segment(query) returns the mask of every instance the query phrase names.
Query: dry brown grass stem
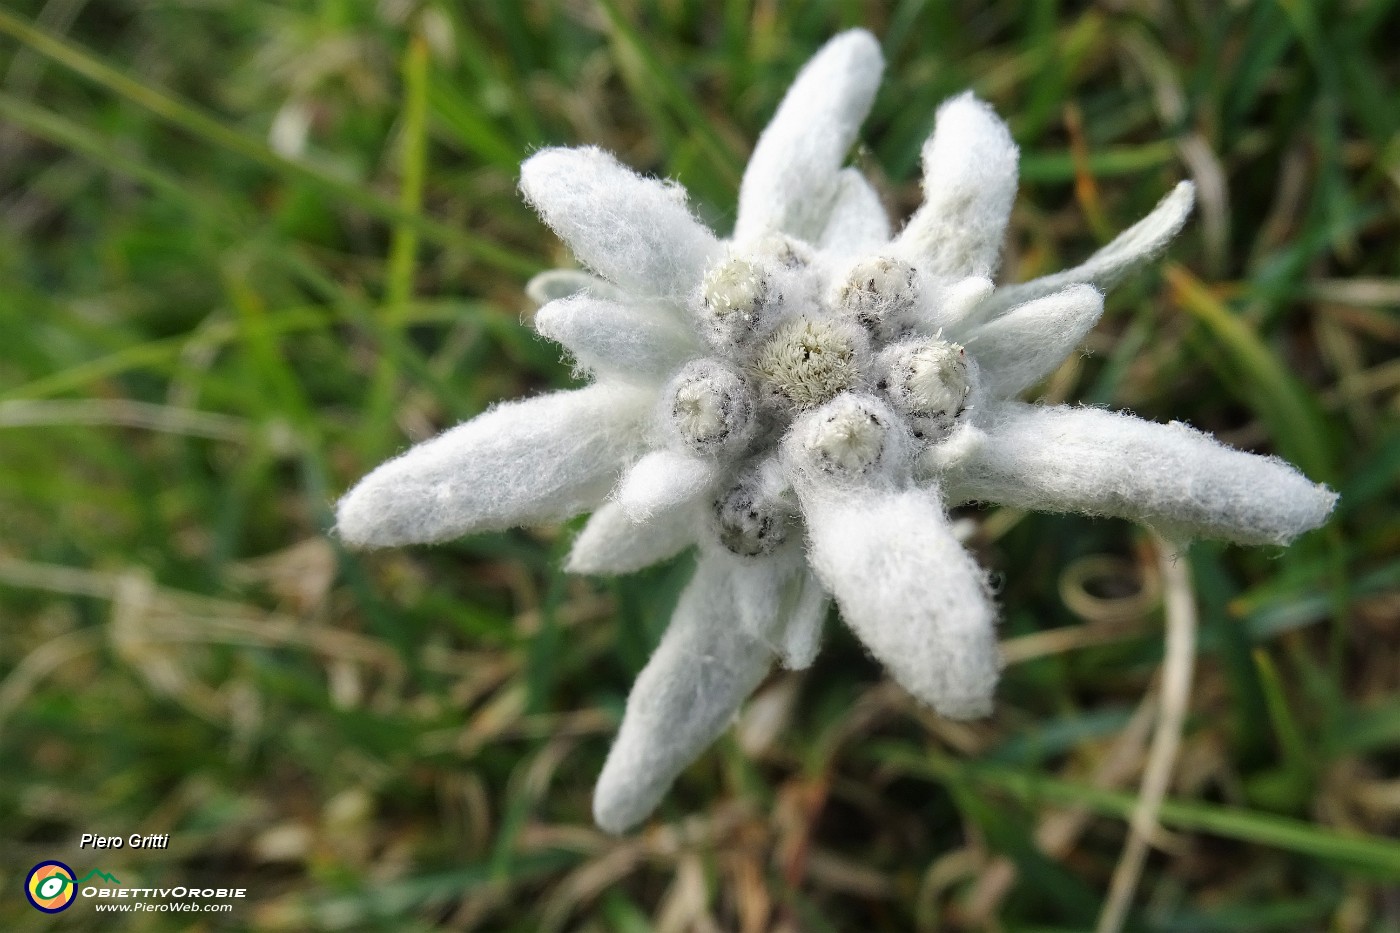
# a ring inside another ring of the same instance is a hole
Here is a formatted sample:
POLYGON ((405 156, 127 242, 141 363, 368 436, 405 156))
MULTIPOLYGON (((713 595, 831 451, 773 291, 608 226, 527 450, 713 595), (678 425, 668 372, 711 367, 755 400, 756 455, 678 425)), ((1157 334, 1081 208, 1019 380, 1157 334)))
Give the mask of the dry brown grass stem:
MULTIPOLYGON (((1097 789, 1115 789, 1127 783, 1139 770, 1152 726, 1158 714, 1158 695, 1155 690, 1145 696, 1126 726, 1115 738, 1095 768, 1090 783, 1097 789)), ((1011 860, 1003 856, 992 861, 980 874, 964 904, 969 925, 980 928, 991 922, 1014 887, 1017 871, 1011 860)), ((1093 815, 1083 807, 1049 812, 1041 819, 1034 836, 1038 848, 1048 856, 1058 859, 1068 855, 1090 823, 1093 815)))
POLYGON ((1146 762, 1136 808, 1130 821, 1128 838, 1110 882, 1109 894, 1096 927, 1098 933, 1116 933, 1123 929, 1146 859, 1149 843, 1159 830, 1157 819, 1176 762, 1189 705, 1195 661, 1198 620, 1185 545, 1177 546, 1154 534, 1165 591, 1166 649, 1160 680, 1160 712, 1146 762))

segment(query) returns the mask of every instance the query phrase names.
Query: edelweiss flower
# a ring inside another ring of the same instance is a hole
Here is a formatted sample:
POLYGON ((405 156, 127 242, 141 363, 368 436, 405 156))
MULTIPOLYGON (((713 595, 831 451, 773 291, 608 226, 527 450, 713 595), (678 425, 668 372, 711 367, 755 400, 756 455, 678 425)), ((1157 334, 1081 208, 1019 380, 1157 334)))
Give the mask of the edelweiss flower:
POLYGON ((338 506, 338 532, 352 545, 381 546, 444 540, 477 531, 556 521, 594 509, 569 556, 570 571, 623 574, 697 546, 697 569, 656 652, 638 679, 594 797, 595 819, 607 830, 622 831, 648 816, 679 772, 717 737, 776 658, 792 669, 811 664, 832 595, 848 625, 905 688, 945 716, 987 715, 999 669, 993 607, 982 572, 952 533, 947 508, 970 501, 1135 518, 1177 539, 1206 535, 1248 544, 1283 543, 1324 521, 1337 498, 1280 460, 1237 452, 1180 423, 1161 425, 1098 409, 1032 406, 1013 400, 1076 349, 1102 312, 1102 291, 1165 246, 1191 210, 1193 188, 1183 182, 1147 217, 1075 269, 1019 285, 992 287, 1015 187, 1018 153, 1003 122, 969 93, 944 103, 923 153, 925 203, 894 238, 875 192, 855 169, 841 167, 875 93, 883 64, 877 43, 867 32, 853 30, 832 40, 802 71, 754 151, 742 182, 735 234, 723 242, 691 215, 679 185, 640 177, 597 148, 542 150, 522 166, 523 194, 593 273, 554 271, 532 282, 531 293, 551 299, 534 318, 538 332, 563 344, 594 381, 589 387, 501 405, 375 469, 338 506))

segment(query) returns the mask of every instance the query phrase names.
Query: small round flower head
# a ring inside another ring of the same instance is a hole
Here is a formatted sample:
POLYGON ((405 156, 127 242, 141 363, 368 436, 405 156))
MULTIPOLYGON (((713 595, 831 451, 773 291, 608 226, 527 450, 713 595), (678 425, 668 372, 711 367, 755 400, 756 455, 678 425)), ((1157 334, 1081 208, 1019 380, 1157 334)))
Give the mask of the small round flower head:
POLYGON ((863 336, 858 329, 840 320, 796 318, 779 327, 756 353, 750 368, 760 385, 763 397, 777 403, 780 408, 802 410, 824 403, 837 395, 858 385, 861 378, 861 359, 865 349, 863 336))
POLYGON ((876 399, 848 393, 839 396, 795 425, 789 449, 801 465, 840 477, 854 477, 878 471, 883 472, 902 459, 901 430, 893 413, 876 399))
POLYGON ((752 436, 755 424, 755 407, 752 395, 742 376, 731 369, 711 359, 699 359, 685 366, 672 381, 665 396, 671 430, 682 445, 696 453, 712 456, 740 451, 752 436))
POLYGON ((860 262, 849 271, 844 282, 835 290, 834 303, 852 313, 857 321, 871 333, 872 337, 882 341, 895 339, 912 329, 914 311, 918 296, 916 287, 917 273, 914 267, 903 260, 878 256, 860 262))
POLYGON ((712 266, 705 275, 700 290, 698 311, 704 333, 717 348, 736 346, 745 342, 757 329, 765 307, 772 300, 773 283, 771 277, 756 258, 743 255, 730 255, 712 266))
POLYGON ((915 437, 934 441, 945 435, 964 408, 972 387, 972 379, 964 347, 938 338, 898 343, 885 349, 879 356, 877 367, 882 374, 879 385, 892 407, 906 417, 915 437))
POLYGON ((720 543, 731 552, 740 556, 755 557, 771 553, 787 539, 791 514, 782 504, 767 494, 760 476, 754 471, 747 471, 739 476, 732 487, 713 502, 713 512, 715 530, 720 543))

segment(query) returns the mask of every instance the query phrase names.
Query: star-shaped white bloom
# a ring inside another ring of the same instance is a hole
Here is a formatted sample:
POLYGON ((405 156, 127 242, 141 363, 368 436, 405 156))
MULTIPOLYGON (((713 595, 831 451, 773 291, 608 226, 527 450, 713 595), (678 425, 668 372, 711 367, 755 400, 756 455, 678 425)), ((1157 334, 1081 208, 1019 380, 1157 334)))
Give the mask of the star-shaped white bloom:
POLYGON ((570 571, 624 574, 696 546, 697 568, 655 653, 637 681, 594 796, 595 819, 607 830, 622 831, 648 816, 679 772, 720 734, 776 658, 792 669, 811 664, 832 595, 848 625, 905 688, 945 716, 987 715, 999 669, 994 610, 982 572, 951 531, 948 508, 971 501, 1134 518, 1178 539, 1204 535, 1247 544, 1283 543, 1323 522, 1337 498, 1280 460, 1235 451, 1180 423, 1161 425, 1101 409, 1033 406, 1014 400, 1078 347, 1103 311, 1102 291, 1161 250, 1190 213, 1193 187, 1183 182, 1147 217, 1074 269, 1018 285, 992 287, 1016 184, 1018 152, 1003 122, 969 93, 944 103, 923 152, 924 204, 895 237, 874 190, 845 159, 877 89, 883 58, 869 33, 853 30, 834 39, 804 68, 758 143, 743 179, 734 235, 721 241, 691 214, 680 186, 638 176, 598 149, 543 149, 522 166, 523 194, 593 273, 547 272, 530 289, 548 301, 534 319, 540 333, 565 345, 594 384, 496 407, 377 468, 339 503, 338 532, 354 545, 381 546, 437 541, 485 530, 556 521, 593 509, 569 556, 570 571))

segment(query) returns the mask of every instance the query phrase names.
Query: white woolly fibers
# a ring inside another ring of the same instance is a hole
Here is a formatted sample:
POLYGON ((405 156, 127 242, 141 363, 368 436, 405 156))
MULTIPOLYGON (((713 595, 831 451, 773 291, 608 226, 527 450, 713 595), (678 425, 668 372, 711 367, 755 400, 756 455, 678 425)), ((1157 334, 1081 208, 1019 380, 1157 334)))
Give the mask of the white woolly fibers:
POLYGON ((829 596, 809 570, 802 543, 795 539, 787 541, 777 552, 755 557, 736 556, 720 548, 709 547, 705 558, 722 566, 730 582, 736 610, 736 623, 745 635, 764 644, 790 670, 801 670, 811 665, 820 646, 821 631, 830 602, 829 596))
POLYGON ((1287 462, 1231 449, 1208 435, 1177 422, 1164 425, 1105 410, 1062 406, 1042 407, 1006 401, 983 411, 985 438, 946 472, 946 490, 950 503, 978 500, 1046 511, 1071 511, 1128 518, 1156 527, 1171 538, 1216 537, 1242 544, 1283 544, 1321 524, 1337 502, 1336 493, 1310 481, 1287 462))
POLYGON ((976 563, 957 541, 936 489, 912 489, 909 470, 913 449, 908 432, 881 401, 847 394, 802 418, 783 443, 783 459, 807 529, 809 561, 819 580, 833 594, 848 625, 905 688, 943 715, 962 719, 988 714, 1000 667, 994 629, 995 613, 976 563), (820 448, 819 440, 834 425, 853 425, 861 421, 884 430, 879 455, 862 470, 832 468, 832 457, 820 448))
POLYGON ((987 320, 1011 308, 1076 283, 1090 283, 1105 292, 1136 269, 1156 257, 1179 232, 1190 214, 1194 203, 1194 184, 1184 181, 1177 184, 1145 218, 1126 230, 1080 265, 1054 274, 998 289, 976 312, 980 319, 987 320))
POLYGON ((706 265, 719 249, 715 236, 676 197, 676 188, 654 179, 644 178, 618 163, 613 156, 595 147, 542 149, 521 165, 521 190, 543 219, 570 247, 577 258, 611 282, 635 294, 683 299, 699 280, 706 265))
POLYGON ((830 213, 817 245, 822 249, 836 256, 860 255, 876 250, 889 241, 891 232, 889 218, 876 191, 857 168, 844 168, 838 175, 836 192, 830 213))
POLYGON ((571 297, 553 301, 538 310, 534 318, 535 329, 542 335, 562 345, 572 353, 581 368, 590 373, 605 373, 620 379, 653 382, 663 380, 687 360, 695 356, 700 346, 692 331, 680 322, 674 312, 658 303, 646 304, 599 299, 587 294, 577 294, 571 297))
POLYGON ((964 348, 946 341, 927 338, 914 338, 890 346, 881 352, 877 362, 880 379, 879 385, 886 399, 894 409, 905 416, 916 437, 933 441, 939 440, 952 429, 956 416, 962 412, 970 395, 972 376, 964 348))
POLYGON ((740 451, 747 445, 757 428, 755 402, 752 392, 741 376, 728 366, 710 359, 695 359, 679 371, 662 392, 659 415, 672 440, 692 452, 711 459, 740 451))
POLYGON ((968 91, 943 103, 937 112, 934 132, 925 144, 922 152, 925 200, 896 240, 901 252, 930 275, 958 278, 969 276, 991 277, 999 264, 1004 234, 1016 189, 1019 152, 1003 122, 988 105, 968 91))
POLYGON ((941 714, 955 719, 989 715, 1000 666, 995 635, 995 612, 974 559, 957 542, 944 509, 933 492, 878 483, 859 488, 822 484, 819 474, 808 474, 807 480, 796 484, 808 530, 809 556, 818 577, 835 596, 846 623, 903 687, 941 714))
POLYGON ((627 471, 616 491, 616 499, 628 517, 637 522, 646 521, 659 511, 670 509, 692 502, 709 491, 721 472, 714 461, 691 454, 664 448, 647 453, 627 471))
POLYGON ((897 257, 877 256, 854 263, 834 293, 832 303, 848 312, 879 341, 892 340, 909 331, 915 322, 915 309, 919 302, 919 273, 913 265, 897 257))
POLYGON ((1028 302, 971 332, 964 341, 967 350, 976 358, 984 390, 992 397, 1012 397, 1035 384, 1051 372, 1082 343, 1103 314, 1103 293, 1091 285, 1079 284, 1028 302))
POLYGON ((702 282, 702 301, 707 310, 715 317, 722 320, 732 316, 741 321, 752 324, 766 299, 766 286, 760 265, 747 258, 734 257, 710 267, 702 282))
POLYGON ((810 474, 826 475, 838 484, 863 475, 888 475, 907 466, 912 437, 896 414, 882 401, 872 397, 844 392, 828 403, 806 414, 791 427, 783 441, 783 456, 790 478, 810 474))
POLYGON ((790 581, 784 594, 784 605, 791 607, 785 611, 787 619, 778 647, 779 658, 783 666, 790 670, 803 670, 811 665, 819 652, 823 626, 828 614, 831 600, 829 595, 818 579, 804 567, 798 575, 790 581))
POLYGON ((874 98, 884 66, 878 42, 865 30, 850 30, 828 41, 800 72, 756 144, 741 183, 734 240, 748 240, 773 231, 781 231, 809 242, 817 242, 838 192, 839 171, 874 98))
POLYGON ((616 479, 623 463, 643 443, 640 427, 649 411, 650 393, 614 384, 604 383, 501 404, 377 467, 338 502, 336 531, 349 544, 365 548, 441 541, 476 532, 563 520, 598 505, 616 479))
POLYGON ((723 548, 707 547, 707 558, 721 565, 730 582, 736 607, 735 623, 745 634, 776 649, 776 642, 786 622, 789 606, 785 606, 785 591, 805 567, 805 558, 801 542, 793 537, 775 551, 756 556, 738 556, 723 548))
POLYGON ((713 501, 711 511, 713 539, 730 553, 744 557, 753 557, 772 553, 789 538, 791 515, 786 503, 766 489, 761 471, 745 471, 732 480, 732 485, 713 501))
POLYGON ((593 802, 595 820, 606 832, 621 833, 638 823, 654 809, 677 775, 729 726, 740 705, 769 669, 773 655, 763 644, 746 635, 734 625, 736 606, 730 582, 721 564, 702 557, 660 643, 630 692, 623 720, 596 787, 593 802))
POLYGON ((659 510, 642 522, 633 521, 617 501, 607 501, 595 510, 573 542, 564 568, 570 573, 596 575, 617 575, 630 573, 672 557, 696 542, 698 528, 702 526, 693 508, 681 507, 659 510))
POLYGON ((927 321, 925 328, 927 334, 942 334, 953 340, 960 340, 968 330, 975 309, 993 293, 994 285, 990 278, 982 276, 968 276, 951 282, 930 295, 934 305, 923 310, 923 316, 927 321))
POLYGON ((547 270, 532 277, 525 286, 526 295, 538 306, 544 306, 551 302, 570 297, 585 291, 596 298, 618 300, 623 294, 612 285, 586 272, 575 269, 561 268, 547 270))

